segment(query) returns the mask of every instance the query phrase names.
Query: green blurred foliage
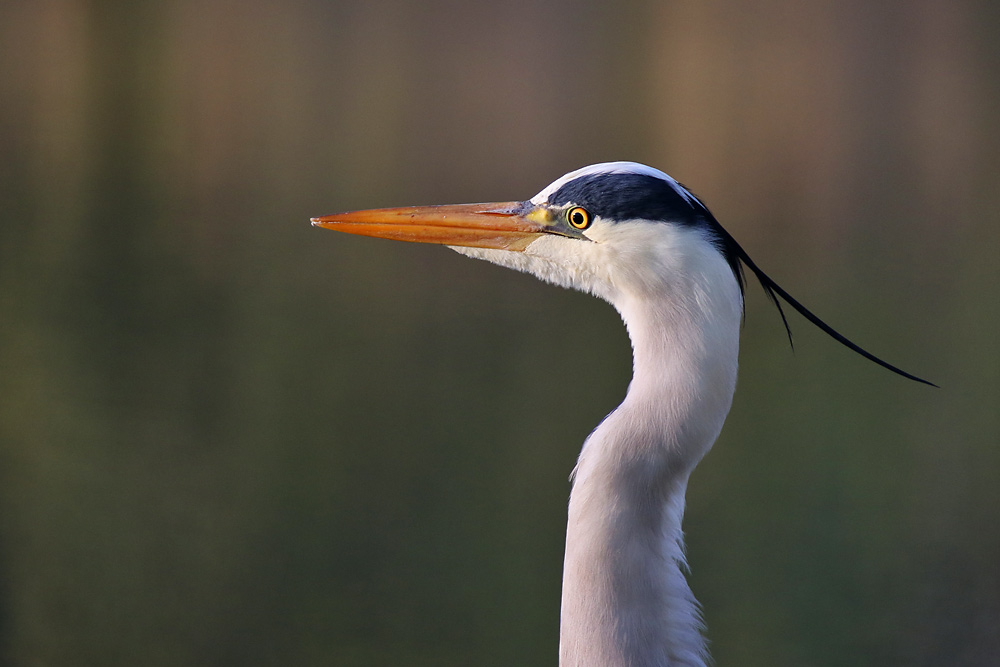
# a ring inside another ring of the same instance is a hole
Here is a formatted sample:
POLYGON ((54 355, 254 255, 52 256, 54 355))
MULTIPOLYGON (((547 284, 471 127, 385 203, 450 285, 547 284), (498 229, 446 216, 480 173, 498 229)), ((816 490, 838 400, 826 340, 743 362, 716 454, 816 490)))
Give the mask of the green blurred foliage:
POLYGON ((794 319, 796 353, 789 353, 776 315, 750 286, 740 385, 726 430, 691 482, 687 523, 693 588, 703 604, 718 665, 989 665, 1000 651, 1000 269, 997 8, 981 2, 593 2, 97 2, 41 0, 0 5, 0 635, 0 662, 11 665, 554 665, 567 477, 583 437, 623 396, 631 368, 627 337, 609 306, 437 248, 343 237, 309 227, 310 216, 363 207, 526 198, 567 170, 605 159, 636 159, 662 168, 691 186, 770 274, 841 330, 889 360, 943 385, 934 391, 880 371, 794 319))

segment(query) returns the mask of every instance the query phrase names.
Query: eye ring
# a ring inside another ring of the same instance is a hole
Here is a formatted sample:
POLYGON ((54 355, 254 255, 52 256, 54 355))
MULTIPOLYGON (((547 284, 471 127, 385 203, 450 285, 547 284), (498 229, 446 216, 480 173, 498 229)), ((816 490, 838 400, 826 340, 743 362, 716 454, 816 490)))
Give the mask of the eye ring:
POLYGON ((592 221, 592 216, 584 207, 576 206, 569 209, 566 214, 567 221, 572 228, 579 230, 584 230, 588 228, 592 221))

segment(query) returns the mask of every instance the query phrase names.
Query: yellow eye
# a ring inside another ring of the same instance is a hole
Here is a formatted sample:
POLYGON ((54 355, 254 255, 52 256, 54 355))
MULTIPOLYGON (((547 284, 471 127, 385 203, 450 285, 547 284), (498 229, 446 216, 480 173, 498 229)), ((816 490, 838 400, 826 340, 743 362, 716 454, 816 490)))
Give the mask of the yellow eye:
POLYGON ((579 230, 583 230, 590 226, 592 219, 590 214, 585 208, 577 206, 568 210, 566 215, 567 220, 572 227, 579 230))

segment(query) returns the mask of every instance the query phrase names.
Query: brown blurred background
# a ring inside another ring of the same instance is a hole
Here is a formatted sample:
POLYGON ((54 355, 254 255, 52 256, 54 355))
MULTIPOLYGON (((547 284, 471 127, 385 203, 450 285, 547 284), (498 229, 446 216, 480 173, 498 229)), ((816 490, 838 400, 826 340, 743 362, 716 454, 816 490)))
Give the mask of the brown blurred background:
POLYGON ((994 665, 1000 652, 1000 66, 1000 4, 957 1, 466 2, 38 1, 0 3, 0 660, 5 665, 555 665, 567 478, 583 438, 622 397, 631 372, 627 336, 608 305, 435 247, 348 237, 309 227, 308 217, 352 208, 527 198, 570 168, 626 158, 660 167, 695 190, 765 270, 830 323, 886 359, 943 385, 939 391, 905 381, 855 356, 794 316, 797 350, 790 352, 778 317, 754 284, 749 287, 740 384, 726 430, 691 481, 687 522, 693 588, 702 602, 719 666, 994 665))

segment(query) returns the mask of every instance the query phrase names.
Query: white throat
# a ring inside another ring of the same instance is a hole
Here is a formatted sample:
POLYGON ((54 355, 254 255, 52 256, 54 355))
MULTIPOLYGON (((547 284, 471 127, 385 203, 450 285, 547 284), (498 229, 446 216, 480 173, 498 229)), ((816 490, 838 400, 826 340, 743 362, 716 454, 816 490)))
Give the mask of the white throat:
POLYGON ((726 323, 711 317, 689 317, 672 307, 660 308, 638 299, 619 304, 633 340, 636 372, 625 400, 589 437, 581 453, 570 498, 561 619, 560 664, 565 667, 706 665, 707 656, 697 604, 683 574, 684 550, 681 526, 686 485, 691 471, 716 440, 730 406, 736 378, 739 318, 738 289, 733 279, 735 298, 726 323), (716 337, 720 326, 733 333, 716 337))
POLYGON ((462 253, 531 273, 547 281, 593 293, 613 303, 625 321, 633 345, 634 373, 625 401, 604 420, 585 442, 577 465, 569 506, 560 635, 560 664, 564 667, 632 667, 703 666, 707 659, 697 603, 683 575, 684 553, 681 525, 688 476, 717 438, 731 404, 736 380, 742 296, 731 267, 703 230, 668 223, 626 222, 594 226, 588 231, 589 243, 544 235, 521 252, 457 248, 462 253))

